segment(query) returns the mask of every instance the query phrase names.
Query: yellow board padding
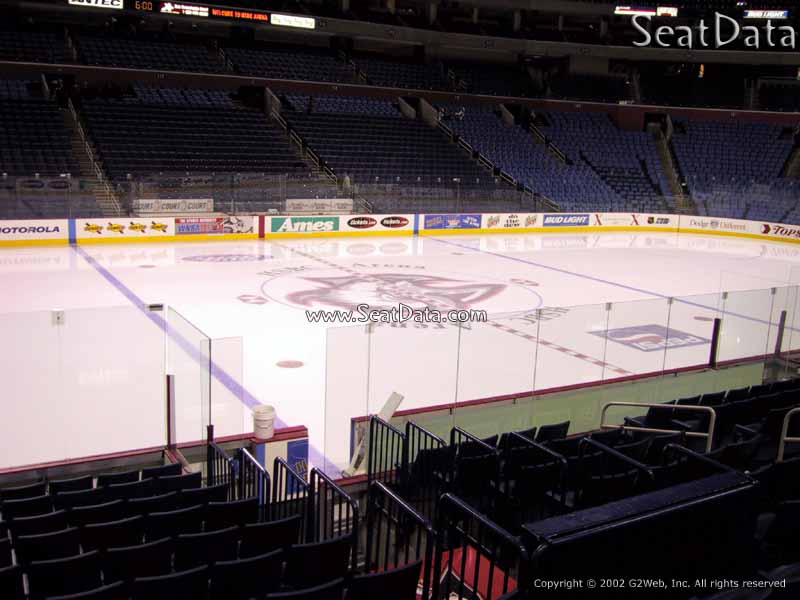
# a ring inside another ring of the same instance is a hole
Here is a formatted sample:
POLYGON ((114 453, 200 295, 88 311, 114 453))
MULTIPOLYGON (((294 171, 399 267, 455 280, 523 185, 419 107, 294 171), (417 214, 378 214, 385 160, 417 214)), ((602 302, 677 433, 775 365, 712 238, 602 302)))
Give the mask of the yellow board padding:
POLYGON ((198 242, 228 240, 249 240, 258 239, 258 233, 249 233, 247 234, 193 234, 165 236, 145 236, 141 237, 127 236, 112 237, 110 236, 99 236, 96 238, 77 238, 77 245, 91 244, 138 243, 184 242, 198 242))
POLYGON ((0 240, 0 247, 9 247, 32 246, 48 246, 69 245, 69 240, 65 238, 63 239, 31 239, 9 240, 0 240))
POLYGON ((551 234, 556 233, 591 233, 619 231, 641 232, 643 231, 669 233, 679 233, 678 227, 614 226, 601 227, 597 226, 578 226, 572 227, 566 226, 562 227, 508 228, 509 229, 496 228, 458 229, 434 230, 420 230, 418 234, 427 236, 446 235, 502 234, 535 233, 551 234))
POLYGON ((758 234, 712 230, 696 229, 681 229, 680 233, 704 235, 713 235, 731 237, 736 237, 760 240, 761 241, 777 242, 800 243, 800 238, 781 238, 758 234))

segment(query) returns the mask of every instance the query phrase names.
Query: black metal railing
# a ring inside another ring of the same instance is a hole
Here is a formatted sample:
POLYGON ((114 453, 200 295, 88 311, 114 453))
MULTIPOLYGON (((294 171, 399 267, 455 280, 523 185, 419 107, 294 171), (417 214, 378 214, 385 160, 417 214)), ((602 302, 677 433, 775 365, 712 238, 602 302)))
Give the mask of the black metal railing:
POLYGON ((442 496, 439 503, 436 528, 436 548, 433 571, 437 576, 433 578, 433 598, 447 597, 456 600, 478 597, 488 600, 496 600, 505 594, 517 590, 524 593, 528 591, 529 565, 529 555, 520 540, 488 519, 462 500, 448 493, 442 496))
POLYGON ((305 541, 308 529, 307 518, 309 511, 309 485, 300 475, 293 470, 283 458, 278 457, 274 461, 272 487, 271 518, 275 520, 297 516, 301 516, 301 539, 305 541))
POLYGON ((435 537, 431 523, 387 486, 377 481, 370 485, 368 494, 366 544, 364 571, 368 573, 386 571, 422 560, 421 598, 426 599, 430 598, 435 537))
POLYGON ((358 561, 359 507, 355 500, 321 471, 312 468, 309 485, 310 491, 308 506, 306 537, 307 542, 319 542, 342 536, 349 536, 352 540, 352 568, 356 569, 358 561))
POLYGON ((452 462, 450 449, 444 440, 417 424, 409 421, 405 429, 407 443, 405 472, 403 478, 403 488, 406 496, 427 518, 432 519, 435 511, 436 502, 439 496, 445 489, 449 478, 452 462))
POLYGON ((380 481, 394 487, 399 483, 401 475, 405 470, 406 450, 406 435, 401 431, 377 416, 371 416, 369 427, 368 462, 368 485, 375 481, 380 481))
POLYGON ((228 499, 233 500, 236 496, 236 483, 237 461, 230 457, 224 449, 211 440, 207 443, 206 475, 207 485, 212 486, 222 484, 228 485, 228 499))
POLYGON ((237 492, 239 499, 257 497, 262 518, 269 518, 270 488, 270 476, 266 469, 244 448, 240 448, 237 452, 238 471, 237 492))

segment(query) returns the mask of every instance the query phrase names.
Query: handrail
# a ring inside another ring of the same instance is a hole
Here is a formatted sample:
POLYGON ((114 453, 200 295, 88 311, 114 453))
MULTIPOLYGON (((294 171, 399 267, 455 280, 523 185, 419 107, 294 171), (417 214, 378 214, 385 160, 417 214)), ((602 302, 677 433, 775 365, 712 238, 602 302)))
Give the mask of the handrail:
POLYGON ((585 447, 590 446, 621 461, 630 465, 636 469, 646 473, 652 482, 654 479, 653 468, 633 458, 622 453, 617 450, 589 437, 583 437, 579 443, 579 458, 583 458, 585 447))
POLYGON ((712 407, 691 405, 659 404, 632 402, 621 402, 617 401, 608 403, 602 408, 600 429, 619 429, 623 431, 637 431, 649 433, 683 433, 688 437, 700 437, 706 439, 706 452, 710 452, 713 445, 713 437, 716 421, 716 412, 712 407), (709 413, 709 427, 707 433, 655 428, 638 427, 626 425, 610 425, 606 423, 606 415, 608 408, 613 406, 625 406, 649 408, 664 409, 675 411, 692 411, 709 413))
POLYGON ((397 474, 405 471, 406 447, 406 435, 390 423, 376 415, 371 415, 369 425, 368 461, 367 475, 369 484, 380 479, 395 483, 397 474))
POLYGON ((358 560, 359 517, 360 513, 358 503, 326 474, 316 469, 312 469, 310 475, 308 511, 308 523, 306 534, 309 542, 315 542, 324 541, 342 535, 347 535, 351 537, 352 553, 351 557, 353 571, 357 568, 358 560), (328 490, 332 492, 329 496, 328 490))
POLYGON ((459 445, 464 442, 460 440, 456 443, 456 434, 460 438, 464 438, 468 441, 476 444, 489 452, 496 452, 497 448, 491 446, 487 443, 474 435, 459 427, 456 426, 451 429, 450 440, 450 446, 455 448, 457 444, 459 445))
POLYGON ((423 558, 422 575, 422 598, 426 599, 430 597, 431 573, 433 567, 434 533, 432 523, 398 495, 381 482, 373 482, 368 490, 367 535, 365 554, 365 567, 367 573, 387 570, 392 562, 396 568, 402 555, 407 562, 413 562, 414 558, 423 558), (380 547, 382 536, 379 515, 385 516, 387 524, 384 538, 385 550, 380 547), (395 536, 390 535, 390 524, 395 525, 395 536), (414 523, 418 529, 416 537, 411 531, 414 523), (412 537, 415 542, 412 555, 412 537), (377 536, 373 533, 377 525, 377 536), (394 560, 390 560, 392 551, 394 560))
POLYGON ((111 199, 118 216, 121 212, 121 207, 117 198, 95 158, 94 153, 92 149, 71 99, 68 99, 67 105, 71 115, 80 139, 84 146, 84 150, 97 179, 102 184, 107 196, 111 199))
POLYGON ((264 507, 269 504, 270 494, 270 477, 267 471, 252 455, 246 448, 240 448, 238 452, 239 469, 238 486, 238 494, 240 499, 256 496, 259 506, 264 507))
POLYGON ((800 443, 800 437, 788 437, 789 425, 791 418, 794 414, 800 414, 800 407, 796 407, 787 412, 784 418, 778 451, 777 462, 783 462, 786 443, 800 443))
POLYGON ((562 462, 563 464, 567 464, 567 460, 564 456, 541 444, 536 442, 525 436, 524 436, 517 432, 512 432, 508 434, 510 437, 519 438, 524 444, 524 446, 515 446, 512 448, 527 447, 535 448, 551 457, 555 461, 562 462))

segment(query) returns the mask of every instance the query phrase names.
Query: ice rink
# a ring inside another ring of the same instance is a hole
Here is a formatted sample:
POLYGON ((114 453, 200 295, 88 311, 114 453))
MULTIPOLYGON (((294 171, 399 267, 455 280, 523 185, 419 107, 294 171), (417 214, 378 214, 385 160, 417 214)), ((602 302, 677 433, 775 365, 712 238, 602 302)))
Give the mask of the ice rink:
POLYGON ((0 330, 3 336, 3 417, 0 421, 0 468, 162 445, 166 437, 164 372, 176 374, 178 442, 200 440, 210 413, 218 436, 252 431, 251 408, 258 404, 274 405, 281 425, 306 425, 309 430, 312 463, 323 454, 339 468, 350 458, 351 418, 379 412, 392 391, 404 395, 401 411, 692 367, 707 362, 714 317, 723 318, 718 360, 731 361, 774 352, 781 312, 788 311, 782 350, 800 348, 800 318, 794 318, 800 274, 800 246, 734 238, 670 233, 607 233, 331 238, 301 240, 16 248, 0 250, 3 292, 0 296, 0 330), (408 323, 375 325, 309 324, 305 310, 346 310, 361 303, 384 308, 400 302, 419 308, 486 310, 489 321, 464 325, 408 323), (63 324, 55 324, 54 309, 63 310, 63 324), (150 311, 148 304, 165 304, 164 311, 150 311))

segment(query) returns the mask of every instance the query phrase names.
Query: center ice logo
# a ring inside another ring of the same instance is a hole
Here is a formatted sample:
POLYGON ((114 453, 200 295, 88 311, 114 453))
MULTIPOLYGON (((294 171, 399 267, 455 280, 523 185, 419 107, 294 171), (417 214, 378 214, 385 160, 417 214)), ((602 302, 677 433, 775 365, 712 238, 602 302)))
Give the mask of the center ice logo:
POLYGON ((708 344, 710 340, 702 337, 658 325, 653 324, 612 329, 605 331, 598 331, 588 332, 599 337, 608 336, 608 340, 645 352, 661 351, 667 348, 677 348, 708 344))

